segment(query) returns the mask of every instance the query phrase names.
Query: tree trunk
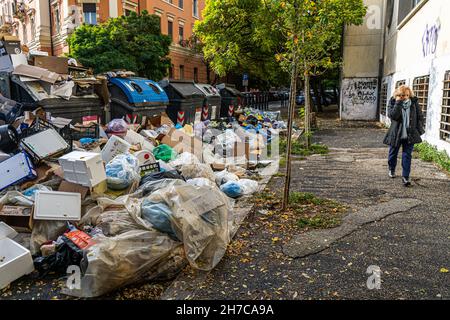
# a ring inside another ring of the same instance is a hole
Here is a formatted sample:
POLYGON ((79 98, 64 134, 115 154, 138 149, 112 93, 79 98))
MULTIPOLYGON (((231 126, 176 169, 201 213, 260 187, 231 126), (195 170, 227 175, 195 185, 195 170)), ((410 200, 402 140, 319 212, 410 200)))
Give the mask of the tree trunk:
POLYGON ((316 77, 312 79, 312 83, 314 94, 316 100, 316 104, 314 106, 314 110, 317 112, 323 112, 321 97, 322 93, 320 92, 318 87, 320 79, 316 77))
POLYGON ((305 118, 304 122, 305 130, 306 144, 306 148, 309 149, 311 144, 311 128, 310 117, 311 108, 310 87, 310 76, 306 70, 305 72, 305 118))
POLYGON ((295 114, 296 100, 297 75, 297 67, 298 66, 294 65, 291 77, 290 98, 289 104, 288 123, 287 141, 286 154, 286 170, 284 190, 283 203, 282 210, 286 210, 289 203, 290 184, 291 178, 291 150, 292 140, 293 122, 295 114))

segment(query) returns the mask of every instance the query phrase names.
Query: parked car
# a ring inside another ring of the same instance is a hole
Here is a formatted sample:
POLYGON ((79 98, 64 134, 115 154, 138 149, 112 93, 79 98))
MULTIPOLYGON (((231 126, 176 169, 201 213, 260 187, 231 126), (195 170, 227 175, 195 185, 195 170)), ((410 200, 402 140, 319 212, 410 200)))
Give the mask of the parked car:
MULTIPOLYGON (((332 91, 328 92, 329 91, 325 91, 325 94, 320 96, 322 106, 328 106, 333 104, 337 104, 337 102, 332 91)), ((304 105, 305 103, 305 98, 304 93, 305 92, 301 91, 297 94, 296 99, 296 104, 299 105, 304 105)), ((311 95, 312 101, 314 105, 317 105, 317 101, 316 96, 315 96, 313 91, 311 91, 311 95)))

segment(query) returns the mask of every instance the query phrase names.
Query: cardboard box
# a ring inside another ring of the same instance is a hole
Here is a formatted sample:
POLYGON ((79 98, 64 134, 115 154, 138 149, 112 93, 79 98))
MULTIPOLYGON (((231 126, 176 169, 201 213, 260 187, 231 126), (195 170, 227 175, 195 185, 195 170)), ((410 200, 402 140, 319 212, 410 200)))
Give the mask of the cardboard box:
POLYGON ((48 71, 55 72, 59 74, 68 74, 68 58, 63 57, 47 56, 36 56, 34 59, 34 65, 41 68, 47 69, 48 71))
POLYGON ((87 187, 92 187, 107 179, 101 155, 97 153, 76 151, 74 151, 61 157, 58 160, 64 172, 64 179, 70 182, 78 184, 87 187))
POLYGON ((32 257, 30 251, 12 240, 17 234, 14 230, 4 223, 0 221, 0 290, 8 286, 12 282, 21 277, 34 271, 34 266, 32 257))
POLYGON ((70 182, 63 180, 60 185, 58 189, 59 192, 79 193, 81 197, 81 200, 84 200, 89 192, 89 188, 70 182))
POLYGON ((18 232, 31 232, 30 224, 30 220, 32 209, 31 207, 19 206, 3 205, 0 210, 0 221, 1 221, 11 226, 18 232))
POLYGON ((111 161, 114 157, 120 154, 126 153, 130 150, 131 145, 123 139, 117 136, 113 135, 108 141, 104 148, 103 149, 101 155, 102 155, 102 159, 107 163, 111 161))
POLYGON ((161 139, 161 143, 168 145, 174 149, 177 153, 189 152, 197 156, 197 158, 201 161, 203 157, 203 142, 199 139, 195 137, 190 136, 186 134, 182 131, 174 128, 171 128, 167 134, 161 139))
POLYGON ((162 126, 163 125, 167 125, 171 127, 174 126, 174 123, 173 123, 165 112, 163 112, 159 115, 155 116, 149 118, 148 120, 150 123, 150 128, 152 129, 156 129, 162 126))
POLYGON ((62 78, 60 75, 54 72, 51 72, 45 69, 39 67, 21 64, 14 69, 13 74, 37 79, 46 82, 53 84, 62 78))
POLYGON ((61 192, 49 191, 37 191, 35 199, 35 206, 33 216, 33 220, 56 220, 79 221, 81 218, 81 195, 78 193, 61 192))

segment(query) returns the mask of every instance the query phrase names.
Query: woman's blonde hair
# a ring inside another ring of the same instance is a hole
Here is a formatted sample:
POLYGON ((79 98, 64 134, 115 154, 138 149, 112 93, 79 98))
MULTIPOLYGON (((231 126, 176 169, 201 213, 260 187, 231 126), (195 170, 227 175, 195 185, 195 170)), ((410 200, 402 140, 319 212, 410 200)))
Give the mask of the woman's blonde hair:
POLYGON ((405 85, 401 85, 401 86, 397 88, 394 92, 394 97, 397 97, 399 95, 409 93, 410 98, 411 97, 414 97, 414 91, 409 87, 405 85))

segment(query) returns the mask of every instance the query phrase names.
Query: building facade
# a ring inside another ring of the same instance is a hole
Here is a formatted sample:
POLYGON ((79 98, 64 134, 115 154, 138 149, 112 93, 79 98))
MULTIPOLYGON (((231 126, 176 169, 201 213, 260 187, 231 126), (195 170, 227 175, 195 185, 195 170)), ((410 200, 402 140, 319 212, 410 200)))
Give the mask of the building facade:
POLYGON ((97 24, 105 22, 107 19, 129 14, 133 12, 139 13, 146 9, 150 14, 159 15, 161 22, 161 32, 172 37, 173 42, 170 48, 171 67, 168 71, 168 78, 194 80, 198 82, 207 82, 208 78, 206 65, 203 60, 202 55, 189 48, 190 40, 193 34, 193 28, 196 21, 201 19, 201 13, 205 5, 205 0, 0 0, 0 8, 2 15, 1 25, 10 26, 12 34, 18 36, 23 44, 27 45, 32 50, 38 50, 45 51, 52 55, 59 56, 69 53, 69 48, 67 44, 67 39, 76 27, 84 23, 97 24))
POLYGON ((378 1, 364 1, 368 7, 366 22, 363 26, 346 28, 344 39, 344 63, 342 71, 341 102, 341 118, 350 119, 379 120, 387 125, 391 124, 387 115, 387 106, 390 98, 397 87, 403 84, 409 85, 414 90, 426 117, 426 132, 423 139, 442 150, 446 150, 450 155, 450 22, 446 17, 450 10, 450 0, 380 0, 378 1))

